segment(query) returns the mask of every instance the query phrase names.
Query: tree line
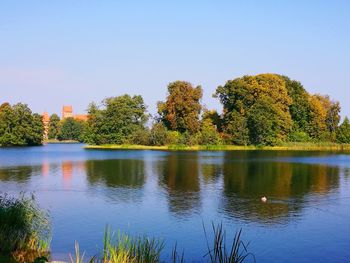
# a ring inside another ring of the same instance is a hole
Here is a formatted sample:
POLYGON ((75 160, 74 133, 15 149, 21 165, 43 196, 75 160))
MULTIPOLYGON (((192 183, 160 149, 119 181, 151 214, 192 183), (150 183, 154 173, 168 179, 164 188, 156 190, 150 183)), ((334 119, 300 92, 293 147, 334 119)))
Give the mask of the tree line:
MULTIPOLYGON (((203 92, 201 86, 194 86, 190 83, 185 81, 177 81, 169 83, 165 100, 157 103, 158 112, 155 117, 149 115, 143 99, 140 95, 131 96, 127 94, 120 96, 107 98, 99 104, 91 103, 88 107, 88 118, 86 122, 69 118, 62 120, 55 114, 51 115, 48 135, 50 139, 69 140, 76 140, 96 145, 111 144, 168 145, 172 144, 191 145, 221 145, 225 144, 240 145, 276 145, 286 142, 327 142, 350 143, 350 124, 347 117, 340 126, 340 104, 329 97, 307 92, 300 82, 281 75, 273 74, 261 74, 253 76, 245 76, 228 81, 223 85, 218 87, 213 96, 219 100, 223 107, 221 114, 214 110, 206 109, 201 103, 203 92)), ((2 121, 7 115, 0 112, 0 137, 6 139, 12 131, 3 132, 10 123, 2 121)), ((34 114, 29 118, 27 113, 27 118, 37 119, 34 114)), ((1 138, 0 144, 5 145, 4 140, 1 138)), ((33 145, 32 141, 28 140, 28 145, 33 145)), ((35 129, 42 133, 42 129, 35 129)))
POLYGON ((133 96, 125 95, 105 99, 99 107, 96 103, 89 104, 88 112, 89 116, 85 132, 84 139, 88 144, 119 144, 166 145, 170 144, 201 145, 231 144, 236 145, 276 145, 286 142, 329 142, 350 143, 350 136, 349 121, 346 117, 340 126, 340 103, 333 100, 328 96, 308 93, 301 83, 285 76, 274 74, 260 74, 255 76, 246 76, 227 81, 224 85, 217 88, 214 95, 223 105, 223 110, 220 115, 217 111, 205 109, 201 103, 203 92, 201 86, 194 86, 190 83, 185 81, 174 81, 167 86, 167 98, 157 104, 158 114, 152 118, 152 124, 149 128, 146 124, 148 119, 147 108, 141 96, 133 96))

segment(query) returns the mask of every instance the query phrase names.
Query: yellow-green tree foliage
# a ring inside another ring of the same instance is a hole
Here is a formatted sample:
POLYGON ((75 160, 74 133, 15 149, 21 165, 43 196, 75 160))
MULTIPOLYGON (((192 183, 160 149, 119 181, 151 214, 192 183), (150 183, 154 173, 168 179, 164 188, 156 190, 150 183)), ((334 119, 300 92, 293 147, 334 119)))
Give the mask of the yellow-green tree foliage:
POLYGON ((246 76, 229 81, 223 86, 218 87, 214 96, 218 97, 223 105, 223 128, 224 137, 228 143, 239 144, 254 144, 271 145, 290 140, 294 141, 300 139, 304 140, 323 141, 335 141, 340 117, 340 107, 339 103, 331 100, 329 96, 313 95, 309 94, 304 88, 300 82, 288 78, 288 77, 275 74, 262 74, 254 76, 246 76))
POLYGON ((201 86, 193 87, 191 83, 183 81, 176 81, 168 84, 168 95, 165 102, 158 102, 158 112, 160 116, 160 119, 164 124, 166 128, 172 131, 177 131, 181 133, 188 132, 192 134, 196 133, 200 128, 200 122, 199 117, 202 107, 200 103, 203 94, 201 86))

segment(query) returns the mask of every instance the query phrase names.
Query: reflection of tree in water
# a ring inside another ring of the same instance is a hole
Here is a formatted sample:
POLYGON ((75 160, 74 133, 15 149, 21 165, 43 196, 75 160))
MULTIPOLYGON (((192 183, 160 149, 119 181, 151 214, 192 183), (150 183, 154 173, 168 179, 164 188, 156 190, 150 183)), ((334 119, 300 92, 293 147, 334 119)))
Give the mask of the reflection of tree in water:
POLYGON ((199 192, 200 190, 198 170, 198 153, 170 153, 165 159, 157 162, 155 167, 159 180, 161 186, 167 191, 169 207, 170 211, 178 215, 183 215, 191 213, 200 208, 200 196, 199 192))
POLYGON ((35 166, 21 166, 2 168, 0 170, 0 181, 8 181, 25 182, 29 180, 31 176, 39 175, 41 173, 42 167, 41 165, 37 165, 35 166))
POLYGON ((343 171, 344 177, 346 180, 349 180, 350 176, 350 168, 346 167, 345 167, 343 171))
POLYGON ((135 159, 118 159, 116 160, 90 160, 86 162, 86 168, 87 180, 92 187, 90 188, 91 193, 102 190, 106 198, 113 203, 126 202, 141 202, 143 195, 143 186, 145 182, 145 178, 144 161, 135 159))
MULTIPOLYGON (((270 159, 257 159, 257 153, 245 153, 234 158, 231 153, 226 153, 223 170, 224 196, 222 206, 223 211, 229 215, 243 219, 264 221, 269 222, 274 222, 278 221, 292 213, 299 211, 303 206, 306 201, 305 196, 311 194, 322 194, 327 193, 331 190, 339 187, 339 168, 320 165, 313 165, 279 161, 274 161, 270 159), (267 196, 269 200, 267 204, 262 204, 259 199, 263 196, 267 196)), ((279 152, 273 153, 278 157, 279 152)))
POLYGON ((200 166, 201 175, 203 179, 204 183, 208 184, 210 183, 214 183, 219 179, 221 174, 222 174, 222 164, 210 163, 202 163, 200 166))
POLYGON ((136 188, 140 188, 144 185, 145 181, 144 161, 135 159, 118 159, 116 160, 90 160, 86 162, 87 176, 88 182, 92 185, 98 184, 102 184, 108 187, 136 188))

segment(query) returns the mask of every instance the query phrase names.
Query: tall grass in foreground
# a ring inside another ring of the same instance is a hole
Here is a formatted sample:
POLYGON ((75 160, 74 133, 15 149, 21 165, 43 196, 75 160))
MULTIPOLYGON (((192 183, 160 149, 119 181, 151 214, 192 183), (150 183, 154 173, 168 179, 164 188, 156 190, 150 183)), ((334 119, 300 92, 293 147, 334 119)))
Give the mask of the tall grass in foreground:
POLYGON ((204 225, 203 226, 204 231, 207 243, 207 247, 208 253, 204 256, 210 258, 210 262, 221 263, 243 263, 250 256, 255 261, 255 257, 252 253, 248 252, 248 247, 249 243, 245 244, 241 239, 242 228, 236 233, 232 242, 231 246, 228 246, 226 238, 226 232, 223 228, 222 223, 221 223, 216 226, 212 222, 212 227, 214 234, 214 238, 213 243, 214 244, 210 245, 208 239, 204 225))
POLYGON ((5 194, 0 196, 0 253, 4 256, 13 256, 17 262, 33 262, 36 258, 44 255, 48 255, 50 239, 50 226, 48 214, 44 211, 40 209, 35 201, 34 196, 28 198, 21 194, 19 198, 10 197, 9 195, 5 194))
MULTIPOLYGON (((104 235, 103 250, 102 258, 99 261, 96 257, 90 258, 89 263, 144 263, 154 263, 161 262, 161 253, 164 247, 164 242, 158 239, 141 236, 134 237, 124 234, 112 232, 110 228, 106 227, 104 235)), ((249 243, 246 245, 241 239, 242 230, 239 230, 235 235, 233 241, 229 243, 226 239, 226 233, 221 223, 216 226, 212 223, 213 235, 213 243, 209 245, 209 243, 206 231, 203 224, 204 233, 207 243, 207 252, 203 257, 203 261, 215 263, 244 263, 250 257, 254 263, 255 262, 255 258, 253 254, 247 251, 249 243)), ((178 253, 177 247, 177 243, 176 243, 167 262, 176 263, 185 263, 185 257, 184 252, 178 253)), ((75 259, 70 254, 71 263, 84 263, 84 253, 80 254, 79 246, 76 242, 75 247, 75 259)))
POLYGON ((104 240, 103 262, 106 263, 133 262, 139 263, 144 262, 152 263, 153 262, 159 262, 161 253, 164 247, 164 242, 158 239, 150 238, 143 236, 132 237, 128 235, 124 234, 111 232, 111 230, 108 226, 105 231, 104 240))

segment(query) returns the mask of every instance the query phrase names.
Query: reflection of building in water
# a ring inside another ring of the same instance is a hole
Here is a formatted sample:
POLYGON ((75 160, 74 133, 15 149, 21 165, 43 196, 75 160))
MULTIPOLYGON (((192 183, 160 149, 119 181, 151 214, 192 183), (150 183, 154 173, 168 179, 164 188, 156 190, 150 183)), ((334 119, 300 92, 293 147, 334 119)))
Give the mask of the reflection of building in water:
POLYGON ((49 162, 44 160, 41 167, 42 176, 46 176, 49 175, 50 170, 50 166, 49 162))
POLYGON ((73 172, 73 163, 70 161, 63 161, 61 165, 62 173, 63 177, 63 181, 65 182, 69 182, 72 178, 73 172))
POLYGON ((71 162, 73 161, 63 161, 61 164, 61 168, 63 183, 65 187, 69 187, 71 186, 70 184, 72 181, 73 177, 76 178, 85 173, 86 169, 85 162, 83 161, 71 162))
POLYGON ((161 160, 155 163, 155 171, 158 175, 160 185, 164 187, 168 194, 168 202, 170 211, 178 215, 192 213, 196 210, 200 210, 200 187, 198 169, 198 153, 188 153, 184 154, 170 153, 165 160, 161 160))

